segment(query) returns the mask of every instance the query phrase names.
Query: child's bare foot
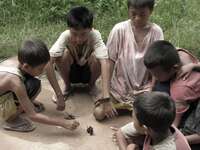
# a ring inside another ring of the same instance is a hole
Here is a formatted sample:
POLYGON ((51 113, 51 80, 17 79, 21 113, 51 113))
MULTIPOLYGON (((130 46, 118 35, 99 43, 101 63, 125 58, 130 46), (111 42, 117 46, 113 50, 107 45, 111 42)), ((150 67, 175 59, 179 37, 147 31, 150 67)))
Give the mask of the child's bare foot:
POLYGON ((77 129, 77 127, 81 124, 77 121, 75 120, 73 121, 69 122, 71 121, 66 121, 63 126, 64 128, 69 130, 73 130, 77 129))

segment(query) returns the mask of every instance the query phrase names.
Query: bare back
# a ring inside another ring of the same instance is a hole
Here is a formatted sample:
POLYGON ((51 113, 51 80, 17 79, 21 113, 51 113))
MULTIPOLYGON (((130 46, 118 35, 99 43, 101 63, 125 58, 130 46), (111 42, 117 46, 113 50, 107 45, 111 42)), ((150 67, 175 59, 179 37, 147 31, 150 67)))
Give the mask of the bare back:
MULTIPOLYGON (((19 82, 20 80, 20 79, 17 75, 9 73, 9 72, 0 71, 0 95, 8 91, 12 91, 12 88, 11 90, 13 83, 11 82, 19 82)), ((0 68, 3 67, 9 67, 16 68, 18 66, 18 62, 17 57, 12 57, 0 63, 0 68)))

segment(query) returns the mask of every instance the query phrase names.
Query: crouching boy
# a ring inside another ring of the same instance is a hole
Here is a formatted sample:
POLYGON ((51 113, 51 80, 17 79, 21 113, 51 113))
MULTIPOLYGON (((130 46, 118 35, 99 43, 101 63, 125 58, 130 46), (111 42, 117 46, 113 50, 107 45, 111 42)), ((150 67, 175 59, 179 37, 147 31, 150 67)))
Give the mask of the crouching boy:
MULTIPOLYGON (((77 128, 79 125, 77 121, 69 122, 63 119, 50 117, 36 112, 35 108, 32 101, 36 98, 40 91, 41 85, 39 79, 35 78, 35 76, 39 76, 44 70, 50 58, 47 46, 40 40, 26 40, 18 51, 18 58, 17 67, 13 66, 5 65, 0 64, 0 81, 1 79, 0 86, 0 116, 1 120, 5 121, 4 129, 22 132, 26 132, 34 130, 36 128, 26 119, 21 117, 20 115, 22 111, 25 111, 29 118, 33 121, 45 124, 52 125, 60 126, 64 128, 72 130, 77 128)), ((15 62, 9 63, 11 64, 15 62)))

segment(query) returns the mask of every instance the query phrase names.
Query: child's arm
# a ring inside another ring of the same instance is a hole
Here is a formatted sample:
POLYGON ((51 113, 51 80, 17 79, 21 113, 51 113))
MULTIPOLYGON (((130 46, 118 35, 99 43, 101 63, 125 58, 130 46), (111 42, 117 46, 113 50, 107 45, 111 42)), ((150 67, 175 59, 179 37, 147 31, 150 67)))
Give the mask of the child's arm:
POLYGON ((126 150, 138 150, 139 149, 137 145, 133 144, 129 144, 126 150))
POLYGON ((26 90, 24 85, 21 81, 16 75, 14 78, 13 76, 11 80, 10 81, 10 87, 11 91, 13 91, 16 95, 18 99, 20 104, 24 110, 27 114, 30 119, 36 122, 37 122, 50 125, 60 126, 64 128, 72 130, 76 129, 79 125, 79 123, 75 121, 71 123, 70 123, 63 119, 59 118, 48 117, 48 116, 38 113, 37 114, 34 110, 34 107, 27 95, 26 90))
POLYGON ((114 132, 112 137, 114 142, 116 142, 117 146, 118 144, 119 150, 127 150, 128 144, 128 142, 127 142, 125 137, 122 132, 121 129, 115 128, 116 127, 111 127, 111 128, 114 132))
POLYGON ((180 57, 182 66, 177 76, 179 78, 180 78, 184 76, 184 79, 188 79, 187 78, 190 74, 192 71, 193 70, 200 71, 200 63, 198 63, 196 62, 199 61, 195 58, 191 57, 192 56, 187 53, 183 51, 178 51, 178 53, 180 57), (195 59, 197 60, 194 61, 194 59, 195 59), (193 63, 195 62, 197 63, 193 63))
POLYGON ((180 114, 176 113, 176 115, 175 119, 173 123, 174 126, 178 127, 180 123, 182 116, 182 114, 180 114))
MULTIPOLYGON (((103 91, 102 97, 105 98, 110 97, 110 91, 109 93, 110 87, 110 64, 108 59, 100 59, 101 68, 102 84, 102 93, 103 91)), ((107 117, 111 118, 117 115, 117 111, 116 110, 113 106, 111 101, 103 103, 104 112, 105 112, 107 117)))
POLYGON ((177 75, 177 78, 182 78, 183 76, 183 80, 187 79, 192 71, 195 70, 196 71, 200 71, 200 63, 188 63, 190 64, 186 64, 183 66, 181 68, 177 75))
POLYGON ((51 58, 51 59, 48 64, 46 68, 46 74, 49 81, 51 85, 54 90, 57 97, 57 110, 61 110, 61 111, 65 109, 65 104, 64 97, 62 93, 61 89, 56 78, 56 77, 53 67, 54 59, 51 58))
POLYGON ((175 119, 173 123, 176 127, 178 127, 181 121, 183 115, 189 108, 189 104, 185 101, 180 102, 182 101, 177 101, 175 102, 176 108, 176 115, 175 119))
POLYGON ((103 98, 109 97, 109 93, 110 79, 110 64, 108 59, 100 59, 101 68, 102 82, 102 86, 103 98))
POLYGON ((191 134, 193 135, 189 135, 185 136, 189 144, 200 144, 200 135, 198 134, 191 134))
POLYGON ((128 146, 128 143, 125 138, 123 134, 120 129, 117 131, 117 140, 119 148, 119 150, 126 150, 128 146))

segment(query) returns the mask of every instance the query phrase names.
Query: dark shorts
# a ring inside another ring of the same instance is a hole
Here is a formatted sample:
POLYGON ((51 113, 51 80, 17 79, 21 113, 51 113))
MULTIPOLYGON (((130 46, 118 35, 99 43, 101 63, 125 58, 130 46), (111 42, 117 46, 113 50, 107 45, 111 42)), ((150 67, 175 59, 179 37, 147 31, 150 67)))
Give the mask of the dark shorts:
POLYGON ((194 145, 190 145, 191 149, 192 150, 200 150, 200 144, 192 144, 194 145))
POLYGON ((91 78, 91 73, 89 65, 87 63, 83 66, 81 66, 75 63, 73 63, 70 68, 70 72, 69 76, 71 84, 72 83, 89 83, 89 82, 91 78))
MULTIPOLYGON (((35 95, 36 97, 36 93, 37 95, 41 87, 41 81, 38 79, 27 74, 25 75, 24 76, 24 83, 28 97, 30 98, 30 101, 35 95)), ((15 94, 13 92, 14 99, 17 100, 17 98, 15 94)))

